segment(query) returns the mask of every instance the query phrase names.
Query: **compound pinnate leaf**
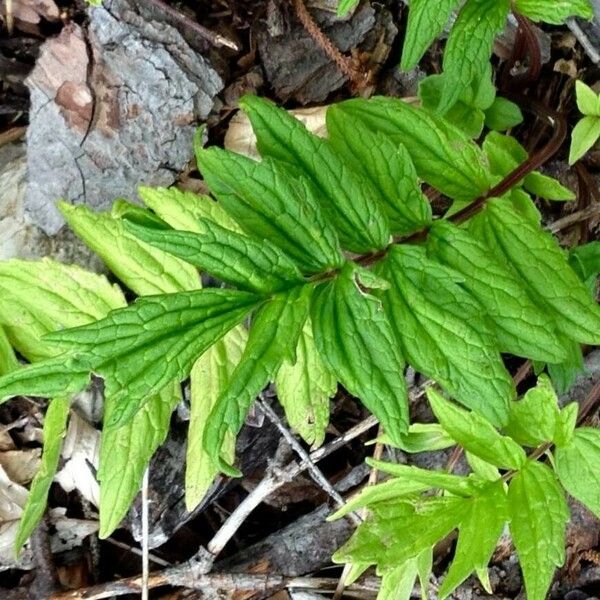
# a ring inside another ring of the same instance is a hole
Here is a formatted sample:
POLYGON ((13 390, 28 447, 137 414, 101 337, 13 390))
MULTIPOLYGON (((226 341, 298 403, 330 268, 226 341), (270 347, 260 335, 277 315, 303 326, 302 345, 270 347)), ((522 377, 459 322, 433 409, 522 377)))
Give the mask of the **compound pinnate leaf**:
POLYGON ((544 600, 553 577, 555 568, 562 565, 565 559, 565 528, 569 513, 564 493, 558 483, 556 476, 549 467, 539 462, 528 461, 526 467, 515 475, 509 484, 508 499, 510 518, 510 530, 517 552, 523 574, 528 600, 544 600))
POLYGON ((532 301, 525 288, 511 270, 492 254, 486 246, 466 230, 455 226, 447 221, 439 220, 431 227, 428 243, 429 254, 450 267, 458 271, 465 277, 461 285, 479 301, 494 324, 494 331, 501 351, 537 360, 557 362, 565 358, 566 354, 559 338, 554 331, 552 316, 540 310, 532 301))
POLYGON ((70 404, 69 400, 62 398, 51 400, 44 419, 43 434, 43 445, 41 465, 32 482, 26 504, 22 514, 15 540, 15 551, 17 555, 23 545, 31 535, 44 514, 46 507, 48 493, 58 466, 69 413, 70 404))
POLYGON ((495 466, 508 469, 519 469, 525 464, 526 456, 522 448, 510 438, 502 435, 496 431, 489 421, 476 413, 467 411, 455 405, 441 396, 440 394, 430 387, 427 391, 427 396, 436 418, 452 438, 467 451, 495 466))
POLYGON ((528 390, 521 400, 511 403, 509 418, 505 431, 515 440, 522 445, 533 447, 553 440, 559 414, 557 396, 548 377, 542 374, 538 380, 537 386, 528 390))
POLYGON ((128 223, 125 228, 142 241, 156 248, 173 255, 204 270, 213 276, 240 289, 258 293, 272 293, 302 282, 302 275, 292 260, 281 250, 266 239, 259 241, 246 235, 231 231, 213 222, 205 220, 198 221, 201 232, 178 231, 143 227, 133 223, 128 223))
POLYGON ((558 448, 555 455, 557 473, 561 483, 571 495, 588 507, 594 514, 600 517, 600 430, 583 427, 575 430, 574 434, 570 442, 566 447, 558 448))
POLYGON ((2 326, 0 324, 0 376, 4 375, 18 368, 19 367, 19 363, 16 357, 2 326))
POLYGON ((427 49, 443 31, 449 20, 453 10, 458 3, 458 0, 442 0, 438 2, 432 2, 428 0, 411 0, 408 18, 407 29, 403 47, 400 68, 405 71, 413 69, 418 63, 427 49))
POLYGON ((481 149, 460 130, 438 116, 410 105, 400 99, 376 97, 369 100, 359 99, 352 99, 330 107, 328 111, 341 112, 340 117, 350 122, 361 122, 374 131, 379 131, 391 138, 393 142, 402 144, 406 147, 415 166, 419 177, 452 199, 467 202, 488 190, 491 184, 491 176, 485 156, 481 149))
POLYGON ((494 199, 489 202, 484 212, 489 219, 497 242, 497 246, 520 277, 522 283, 527 286, 535 300, 551 310, 555 320, 556 327, 569 337, 583 343, 595 344, 600 343, 600 310, 584 285, 570 266, 566 255, 552 235, 543 231, 511 209, 510 205, 501 199, 494 199))
MULTIPOLYGON (((98 475, 100 486, 100 527, 99 534, 102 539, 110 536, 124 518, 140 487, 144 472, 155 451, 165 439, 169 429, 172 412, 181 399, 181 390, 178 382, 173 382, 155 396, 151 397, 133 417, 130 421, 118 427, 109 427, 102 430, 98 475)), ((111 396, 106 396, 105 401, 104 419, 110 423, 116 405, 111 396)))
POLYGON ((550 2, 547 0, 515 0, 514 4, 516 11, 535 22, 543 22, 556 25, 563 24, 568 17, 578 16, 586 19, 590 19, 594 16, 591 4, 588 0, 554 0, 550 2))
POLYGON ((307 179, 293 177, 282 165, 272 160, 257 161, 219 148, 197 149, 197 159, 206 183, 222 205, 249 235, 261 240, 269 240, 293 258, 303 271, 312 273, 339 267, 343 261, 336 233, 332 225, 324 215, 314 188, 307 179))
POLYGON ((585 155, 596 143, 600 137, 600 117, 594 116, 584 116, 576 125, 572 131, 571 144, 569 156, 569 164, 572 165, 585 155))
POLYGON ((219 289, 202 290, 144 297, 139 299, 129 307, 111 312, 106 318, 86 326, 54 333, 48 336, 49 340, 76 352, 86 368, 104 377, 107 396, 112 397, 115 404, 108 426, 116 426, 130 419, 150 396, 158 393, 173 380, 181 381, 188 376, 195 360, 228 331, 241 322, 264 299, 248 292, 219 289))
POLYGON ((315 344, 310 317, 306 322, 298 340, 296 351, 296 360, 286 359, 278 370, 275 380, 278 398, 284 408, 287 420, 290 426, 309 444, 316 447, 322 445, 329 420, 329 400, 335 393, 337 389, 337 381, 325 366, 315 344))
MULTIPOLYGON (((191 411, 188 437, 185 484, 186 508, 191 512, 198 506, 219 472, 219 467, 203 449, 204 434, 207 423, 207 417, 230 382, 234 369, 240 362, 247 339, 247 331, 242 325, 233 329, 201 356, 194 365, 191 372, 191 411)), ((227 434, 220 452, 228 462, 233 463, 235 456, 235 441, 234 436, 227 434)))
POLYGON ((461 403, 484 415, 498 426, 504 423, 507 417, 508 401, 514 394, 513 383, 505 368, 493 337, 488 328, 480 305, 457 281, 462 282, 464 278, 427 257, 424 247, 399 245, 392 248, 382 267, 381 274, 392 283, 392 288, 380 294, 387 314, 406 360, 418 371, 434 379, 461 403))
POLYGON ((446 79, 438 110, 442 114, 448 111, 466 89, 475 81, 485 75, 495 36, 503 30, 510 8, 510 0, 467 0, 461 10, 454 24, 446 45, 443 60, 443 68, 446 79))
POLYGON ((108 213, 97 213, 82 205, 73 206, 63 202, 59 204, 61 212, 70 226, 85 243, 101 257, 109 269, 128 287, 140 295, 168 293, 200 288, 200 280, 196 269, 189 264, 167 253, 142 242, 124 229, 124 222, 108 213))
POLYGON ((219 203, 205 195, 200 195, 173 187, 169 188, 159 188, 139 187, 138 194, 146 205, 151 209, 162 219, 176 230, 200 232, 201 230, 198 224, 198 220, 205 219, 212 221, 230 230, 241 232, 241 228, 219 203))
POLYGON ((323 284, 316 292, 311 314, 316 345, 323 361, 338 380, 349 392, 361 400, 370 411, 378 418, 393 442, 400 443, 399 436, 408 429, 408 415, 407 392, 403 373, 404 363, 396 344, 391 326, 382 309, 380 301, 373 296, 362 291, 357 284, 355 270, 349 262, 333 281, 323 284))
POLYGON ((416 171, 406 148, 380 132, 374 132, 361 122, 349 122, 334 110, 327 110, 327 128, 331 146, 357 173, 361 173, 372 182, 378 193, 378 199, 388 218, 392 232, 396 234, 404 234, 411 233, 428 225, 432 221, 431 208, 428 200, 421 190, 416 171))
POLYGON ((119 288, 109 283, 106 277, 92 273, 74 265, 67 265, 48 259, 37 261, 12 260, 0 262, 0 320, 13 347, 31 362, 55 357, 60 351, 56 346, 40 338, 58 328, 79 326, 104 316, 109 310, 126 304, 119 288))
POLYGON ((253 127, 259 151, 264 158, 269 157, 283 161, 295 175, 304 174, 309 177, 317 188, 323 210, 337 229, 342 245, 353 252, 366 252, 384 247, 389 243, 390 233, 386 217, 378 207, 376 200, 376 192, 367 180, 354 173, 352 169, 341 160, 326 141, 309 132, 302 123, 282 109, 278 108, 269 101, 254 96, 245 96, 240 102, 240 106, 248 115, 253 127))
POLYGON ((439 590, 439 598, 442 600, 447 597, 472 573, 486 568, 491 558, 506 522, 509 518, 506 493, 503 482, 496 481, 479 490, 477 494, 470 498, 469 506, 459 526, 458 540, 453 561, 439 590))
POLYGON ((273 380, 283 360, 293 358, 298 339, 308 315, 311 297, 314 289, 314 285, 303 285, 273 296, 257 313, 253 321, 245 349, 237 366, 231 375, 229 383, 217 400, 209 416, 204 432, 203 445, 210 457, 225 473, 233 475, 237 473, 220 453, 227 433, 237 435, 252 403, 265 386, 273 380))

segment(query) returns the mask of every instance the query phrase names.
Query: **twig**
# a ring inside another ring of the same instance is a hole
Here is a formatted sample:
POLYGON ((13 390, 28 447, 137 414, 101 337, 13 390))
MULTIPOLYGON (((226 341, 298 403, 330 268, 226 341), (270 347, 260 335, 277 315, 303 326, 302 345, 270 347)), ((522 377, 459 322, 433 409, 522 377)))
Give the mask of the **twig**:
MULTIPOLYGON (((142 557, 142 551, 139 549, 130 545, 115 539, 111 538, 104 539, 104 541, 138 556, 142 557)), ((167 567, 171 566, 171 563, 159 557, 152 553, 149 553, 148 557, 150 561, 151 561, 158 565, 163 567, 167 567)))
POLYGON ((141 513, 142 527, 142 587, 141 596, 142 600, 148 600, 149 559, 149 522, 148 499, 149 471, 149 467, 147 467, 144 472, 142 483, 142 509, 141 513))
POLYGON ((14 127, 4 132, 0 133, 0 147, 18 140, 25 135, 26 131, 26 127, 14 127))
POLYGON ((600 216, 600 204, 594 203, 592 205, 561 218, 555 221, 546 228, 551 232, 556 233, 564 229, 594 217, 600 216))
POLYGON ((369 74, 355 67, 351 59, 340 52, 340 51, 327 36, 316 22, 306 7, 303 0, 291 0, 292 5, 302 25, 319 46, 331 60, 335 63, 338 68, 352 83, 355 88, 359 90, 365 87, 369 84, 369 74))
POLYGON ((12 34, 14 26, 13 0, 6 0, 5 3, 6 25, 8 33, 12 34))
POLYGON ((567 26, 575 36, 592 62, 597 65, 600 61, 600 55, 588 37, 579 25, 575 19, 572 18, 567 20, 567 26))
MULTIPOLYGON (((257 403, 267 418, 275 425, 292 449, 300 458, 303 465, 305 465, 311 477, 334 501, 338 507, 344 506, 344 500, 337 490, 330 483, 319 468, 312 461, 308 452, 303 448, 269 404, 266 403, 262 398, 258 398, 257 403)), ((349 516, 356 525, 360 524, 361 520, 352 513, 349 516)))

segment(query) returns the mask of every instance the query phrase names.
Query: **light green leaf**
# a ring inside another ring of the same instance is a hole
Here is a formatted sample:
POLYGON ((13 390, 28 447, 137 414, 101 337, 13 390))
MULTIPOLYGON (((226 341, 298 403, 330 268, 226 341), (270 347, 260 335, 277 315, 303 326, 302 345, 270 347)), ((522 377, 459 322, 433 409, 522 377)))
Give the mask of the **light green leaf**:
POLYGON ((160 187, 156 188, 144 187, 138 187, 138 194, 144 203, 173 228, 177 230, 199 232, 201 231, 198 224, 198 219, 208 219, 232 231, 241 232, 241 229, 220 204, 208 196, 196 194, 192 192, 181 190, 175 187, 167 188, 160 187))
POLYGON ((206 271, 213 276, 241 289, 259 293, 270 293, 282 290, 303 281, 303 277, 294 262, 276 246, 272 244, 266 239, 259 241, 246 235, 231 231, 207 220, 198 220, 201 233, 150 228, 131 223, 126 223, 126 229, 142 241, 152 247, 173 255, 206 271))
POLYGON ((360 0, 338 0, 337 13, 338 17, 342 17, 348 15, 353 8, 355 8, 359 1, 360 0))
POLYGON ((508 400, 515 394, 512 380, 505 368, 480 306, 474 298, 457 283, 464 281, 462 277, 427 257, 424 248, 410 245, 399 245, 392 248, 382 266, 382 275, 392 282, 392 289, 381 294, 385 310, 394 330, 402 353, 414 368, 435 380, 460 402, 484 415, 497 425, 505 423, 508 412, 508 400))
POLYGON ((568 17, 577 16, 587 19, 591 19, 594 15, 589 0, 553 0, 550 2, 547 0, 515 0, 514 4, 517 11, 535 22, 543 22, 556 25, 563 24, 568 17))
POLYGON ((526 467, 514 476, 510 483, 508 495, 510 518, 510 530, 517 552, 523 573, 528 600, 544 600, 551 583, 555 567, 562 566, 565 559, 565 526, 570 516, 563 492, 558 483, 555 475, 550 468, 540 462, 528 461, 526 467))
POLYGON ((59 351, 55 345, 41 339, 45 334, 58 328, 79 326, 104 316, 109 310, 124 305, 125 301, 118 287, 110 284, 106 277, 92 273, 73 265, 67 265, 48 259, 37 261, 12 260, 0 262, 0 321, 13 347, 28 360, 37 361, 55 356, 59 351))
POLYGON ((552 235, 541 230, 516 213, 502 200, 495 199, 488 202, 485 213, 489 217, 498 246, 536 301, 552 310, 556 327, 569 337, 583 343, 596 344, 600 343, 600 310, 583 284, 569 265, 566 255, 552 235))
POLYGON ((490 252, 489 248, 466 230, 452 225, 449 221, 437 220, 431 228, 427 247, 430 255, 464 275, 464 281, 460 284, 482 304, 489 318, 493 321, 495 333, 500 351, 538 360, 546 360, 550 362, 557 362, 565 358, 566 353, 555 331, 552 315, 541 311, 532 301, 525 288, 511 270, 490 252))
POLYGON ((571 137, 571 143, 569 157, 569 164, 572 165, 584 156, 596 143, 600 137, 600 117, 592 116, 585 116, 577 123, 572 132, 571 137))
POLYGON ((577 421, 579 410, 579 404, 576 402, 571 402, 560 411, 556 424, 553 440, 556 446, 560 448, 568 446, 572 441, 577 421))
POLYGON ((474 474, 479 478, 490 481, 496 481, 501 477, 498 468, 467 451, 465 455, 467 461, 474 474))
POLYGON ((85 243, 101 257, 109 269, 128 287, 140 295, 168 293, 184 290, 199 289, 200 279, 196 269, 183 261, 153 247, 143 243, 125 230, 123 222, 107 213, 95 213, 85 206, 73 206, 61 201, 59 209, 70 226, 85 243))
POLYGON ((0 324, 0 376, 8 373, 18 368, 19 367, 19 363, 16 357, 2 326, 0 324))
POLYGON ((600 242, 593 241, 571 249, 569 255, 569 262, 582 281, 584 281, 591 293, 592 297, 595 297, 596 280, 600 271, 600 242))
POLYGON ((407 28, 402 53, 400 68, 405 71, 413 69, 418 63, 427 49, 443 31, 449 20, 454 7, 458 4, 458 0, 442 0, 434 3, 429 0, 410 0, 407 28))
POLYGON ((496 97, 493 103, 485 112, 485 125, 490 129, 503 132, 519 124, 523 121, 523 116, 519 106, 503 97, 496 97))
POLYGON ((264 387, 273 380, 283 360, 293 358, 298 339, 308 315, 309 306, 314 287, 310 285, 303 285, 273 296, 257 313, 252 324, 247 343, 239 363, 231 375, 229 383, 217 400, 209 416, 204 430, 203 445, 212 460, 218 463, 221 470, 226 474, 237 475, 236 471, 227 462, 225 457, 219 456, 223 443, 228 432, 237 436, 252 403, 264 387))
POLYGON ((590 87, 580 80, 575 81, 576 98, 577 104, 579 110, 583 115, 590 116, 600 117, 600 96, 590 87))
POLYGON ((304 272, 314 273, 340 267, 343 261, 336 232, 331 223, 323 214, 318 193, 306 178, 296 178, 279 162, 267 159, 260 162, 216 147, 206 149, 197 149, 198 163, 207 184, 225 209, 251 237, 262 240, 269 240, 296 261, 304 272))
POLYGON ((284 408, 288 423, 303 438, 306 443, 316 447, 320 446, 324 440, 327 426, 329 422, 329 400, 335 393, 337 389, 337 382, 335 378, 326 368, 319 354, 314 340, 311 322, 308 318, 298 340, 295 362, 289 359, 285 360, 279 369, 275 378, 278 399, 284 408))
POLYGON ((428 200, 421 190, 416 171, 406 148, 380 132, 374 132, 361 122, 349 121, 339 111, 327 110, 327 128, 332 148, 351 166, 356 173, 361 173, 372 182, 378 193, 378 199, 389 221, 392 232, 396 234, 407 234, 423 228, 431 222, 431 208, 428 200))
POLYGON ((395 463, 390 463, 378 460, 367 458, 366 462, 371 467, 380 471, 391 475, 407 484, 415 483, 424 485, 429 489, 442 489, 458 496, 466 496, 472 493, 472 481, 466 477, 450 474, 444 471, 438 471, 423 469, 418 467, 395 463))
POLYGON ((592 511, 596 516, 600 517, 600 430, 586 427, 582 427, 575 430, 572 440, 568 446, 557 449, 555 455, 556 471, 561 482, 568 492, 592 511))
POLYGON ((464 91, 476 81, 485 75, 495 36, 503 30, 510 8, 510 0, 467 0, 463 6, 453 26, 446 45, 443 58, 443 69, 446 79, 438 110, 442 114, 446 113, 456 102, 464 91))
POLYGON ((521 445, 533 447, 553 440, 559 414, 557 396, 548 377, 542 374, 538 379, 537 385, 527 391, 521 400, 511 403, 508 423, 504 431, 521 445))
POLYGON ((144 297, 139 299, 129 307, 111 312, 106 318, 85 326, 48 335, 49 340, 77 351, 79 360, 84 362, 84 368, 104 377, 106 395, 113 398, 115 408, 105 426, 113 427, 130 420, 149 397, 158 393, 173 380, 181 381, 188 376, 196 359, 227 332, 242 321, 263 300, 255 295, 241 291, 218 289, 202 290, 144 297))
MULTIPOLYGON (((191 372, 191 411, 188 435, 186 466, 186 506, 189 512, 194 510, 204 497, 219 472, 219 467, 204 450, 203 443, 205 430, 208 420, 208 416, 218 399, 228 386, 235 368, 240 362, 247 339, 247 332, 242 326, 238 326, 225 335, 221 340, 207 350, 196 362, 191 372)), ((227 433, 220 452, 231 465, 235 458, 235 437, 227 433)))
POLYGON ((400 435, 408 430, 408 416, 407 393, 403 374, 404 362, 395 342, 392 328, 384 314, 379 300, 361 290, 357 284, 353 267, 349 262, 334 280, 321 285, 316 293, 312 308, 312 318, 315 342, 322 359, 329 369, 349 392, 360 399, 369 410, 379 419, 385 430, 395 443, 400 443, 400 435))
POLYGON ((423 180, 452 199, 468 202, 485 192, 492 185, 486 158, 480 148, 469 139, 463 132, 440 117, 410 105, 396 98, 375 97, 369 100, 353 99, 330 107, 328 111, 341 112, 340 118, 352 122, 361 122, 374 131, 379 131, 391 138, 393 142, 403 144, 407 149, 419 175, 423 180))
POLYGON ((394 567, 383 572, 380 588, 377 596, 377 600, 409 600, 411 596, 417 576, 417 567, 416 558, 407 561, 398 566, 394 567))
POLYGON ((546 365, 547 371, 558 394, 565 394, 571 387, 575 381, 578 375, 584 371, 584 361, 581 346, 579 343, 570 339, 566 335, 561 336, 563 346, 566 350, 566 358, 558 363, 549 363, 546 365))
POLYGON ((23 545, 31 535, 39 522, 43 517, 46 507, 48 493, 58 466, 69 413, 70 401, 64 398, 58 398, 50 401, 44 420, 43 433, 43 447, 41 465, 32 482, 26 504, 22 514, 15 540, 15 553, 19 553, 23 545))
POLYGON ((470 498, 468 509, 459 526, 458 540, 453 561, 443 582, 438 592, 440 600, 449 596, 472 573, 487 567, 506 522, 509 518, 506 493, 503 482, 499 481, 489 484, 480 490, 478 494, 470 498))
MULTIPOLYGON (((99 462, 98 479, 100 483, 100 526, 99 535, 103 539, 111 535, 125 517, 129 508, 140 488, 144 472, 154 453, 163 442, 169 430, 171 414, 181 398, 181 392, 178 382, 173 382, 155 396, 151 397, 133 417, 130 421, 118 427, 106 427, 102 430, 99 462)), ((112 398, 108 395, 105 399, 104 420, 111 423, 115 409, 119 410, 112 398)))
POLYGON ((307 175, 316 187, 315 191, 321 202, 321 208, 337 228, 343 247, 351 251, 361 253, 382 248, 388 244, 390 233, 386 217, 376 204, 376 192, 366 179, 357 174, 336 155, 327 141, 309 132, 302 123, 284 110, 261 98, 246 95, 240 102, 240 106, 248 115, 253 127, 259 151, 264 158, 269 157, 282 161, 294 173, 307 175))
POLYGON ((525 177, 524 186, 529 193, 544 199, 558 201, 570 201, 575 199, 576 195, 570 190, 562 185, 555 179, 534 171, 525 177))
POLYGON ((493 465, 508 469, 519 469, 525 464, 526 456, 522 448, 510 438, 502 435, 495 430, 488 420, 474 412, 469 412, 457 406, 445 399, 430 386, 427 390, 427 396, 434 413, 441 425, 456 442, 466 450, 493 465))
POLYGON ((409 426, 408 432, 400 436, 400 444, 395 445, 387 434, 383 434, 377 438, 377 442, 382 444, 395 446, 406 452, 413 453, 430 452, 447 448, 456 445, 454 441, 438 423, 414 423, 409 426))
POLYGON ((377 563, 381 570, 393 567, 417 556, 422 552, 430 548, 456 528, 463 519, 469 507, 469 498, 447 496, 449 497, 427 497, 411 501, 399 500, 360 525, 350 540, 335 553, 333 558, 333 562, 360 562, 377 563))

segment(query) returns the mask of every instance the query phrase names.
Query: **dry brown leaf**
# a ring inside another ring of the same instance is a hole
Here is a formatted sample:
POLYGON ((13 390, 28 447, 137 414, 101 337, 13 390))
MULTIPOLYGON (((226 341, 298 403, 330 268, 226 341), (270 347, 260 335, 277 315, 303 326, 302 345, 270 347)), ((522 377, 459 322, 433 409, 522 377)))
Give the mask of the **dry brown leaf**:
POLYGON ((41 449, 30 449, 12 450, 0 453, 0 465, 5 471, 8 477, 14 482, 18 484, 25 484, 31 481, 39 469, 41 454, 41 449))

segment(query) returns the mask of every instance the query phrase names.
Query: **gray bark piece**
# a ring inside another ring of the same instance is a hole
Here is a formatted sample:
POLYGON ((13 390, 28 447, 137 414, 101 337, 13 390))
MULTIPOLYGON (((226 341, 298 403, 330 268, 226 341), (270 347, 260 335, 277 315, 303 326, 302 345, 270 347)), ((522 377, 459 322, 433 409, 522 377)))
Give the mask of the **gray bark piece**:
POLYGON ((66 26, 58 37, 47 41, 42 47, 39 59, 27 82, 31 95, 31 122, 27 132, 29 184, 25 201, 25 210, 33 222, 49 234, 55 234, 64 223, 55 205, 56 199, 65 198, 75 203, 85 203, 96 209, 106 209, 116 197, 134 198, 137 185, 170 185, 190 158, 195 121, 204 119, 212 109, 214 96, 224 87, 221 78, 208 62, 193 50, 173 26, 144 14, 144 8, 130 0, 110 0, 102 7, 89 9, 90 24, 88 34, 75 24, 66 26))

